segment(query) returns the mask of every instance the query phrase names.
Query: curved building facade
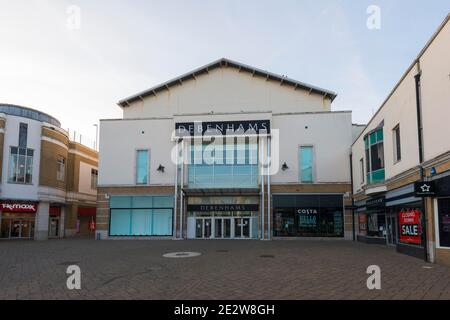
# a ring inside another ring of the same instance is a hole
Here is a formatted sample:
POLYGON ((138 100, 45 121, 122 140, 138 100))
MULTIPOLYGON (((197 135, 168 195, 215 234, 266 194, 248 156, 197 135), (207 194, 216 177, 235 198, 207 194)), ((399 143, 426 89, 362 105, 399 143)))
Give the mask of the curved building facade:
POLYGON ((61 128, 60 122, 48 114, 26 107, 8 104, 0 104, 0 239, 33 239, 42 240, 67 236, 72 236, 82 232, 80 228, 84 216, 90 216, 91 220, 95 220, 96 181, 98 156, 96 151, 70 140, 68 132, 61 128))

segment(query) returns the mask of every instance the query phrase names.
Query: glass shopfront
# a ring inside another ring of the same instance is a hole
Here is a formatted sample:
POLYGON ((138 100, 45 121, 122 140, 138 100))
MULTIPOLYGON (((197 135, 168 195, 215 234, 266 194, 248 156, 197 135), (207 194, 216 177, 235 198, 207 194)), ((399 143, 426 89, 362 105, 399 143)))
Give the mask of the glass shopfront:
POLYGON ((110 201, 110 217, 109 236, 172 236, 173 202, 173 196, 111 196, 110 201))
POLYGON ((439 247, 450 247, 450 198, 439 198, 438 201, 438 219, 439 247))
POLYGON ((188 221, 188 238, 193 239, 256 239, 258 236, 258 224, 259 198, 251 196, 219 196, 217 197, 189 197, 187 201, 188 221))
POLYGON ((343 209, 343 195, 300 195, 273 195, 273 236, 278 237, 344 237, 343 209))
POLYGON ((35 218, 35 214, 27 214, 23 213, 19 214, 11 213, 2 213, 0 219, 0 238, 5 239, 34 239, 35 218))

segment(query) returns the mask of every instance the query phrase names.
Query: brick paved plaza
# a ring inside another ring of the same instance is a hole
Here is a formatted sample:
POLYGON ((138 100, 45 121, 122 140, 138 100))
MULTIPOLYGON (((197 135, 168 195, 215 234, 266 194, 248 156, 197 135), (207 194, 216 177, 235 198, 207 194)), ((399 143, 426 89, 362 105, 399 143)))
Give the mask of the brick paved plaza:
POLYGON ((425 263, 418 259, 399 254, 389 247, 342 241, 110 241, 72 240, 30 241, 0 241, 0 299, 450 299, 450 268, 425 263), (82 290, 70 292, 66 287, 66 267, 73 264, 79 265, 82 272, 82 290), (380 265, 382 273, 382 290, 369 291, 366 287, 366 267, 373 264, 380 265), (170 259, 161 256, 167 252, 193 251, 202 253, 199 257, 170 259))

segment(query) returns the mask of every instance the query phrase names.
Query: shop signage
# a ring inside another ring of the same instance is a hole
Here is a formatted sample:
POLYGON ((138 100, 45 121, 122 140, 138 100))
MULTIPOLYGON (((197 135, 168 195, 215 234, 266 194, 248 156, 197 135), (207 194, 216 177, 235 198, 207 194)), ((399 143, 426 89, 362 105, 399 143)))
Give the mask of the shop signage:
POLYGON ((203 204, 199 205, 187 205, 187 211, 192 212, 206 212, 217 211, 221 212, 232 211, 258 211, 259 209, 259 205, 257 204, 203 204))
POLYGON ((197 122, 175 123, 175 130, 177 137, 196 136, 228 135, 260 134, 270 134, 270 120, 252 120, 250 121, 235 121, 213 122, 197 122))
POLYGON ((416 244, 421 244, 420 216, 420 210, 410 210, 408 211, 403 211, 399 213, 400 238, 401 243, 416 244))
POLYGON ((298 207, 297 212, 299 216, 299 226, 302 227, 316 227, 317 223, 318 210, 317 209, 299 208, 298 207))
POLYGON ((366 207, 369 208, 378 208, 385 207, 385 203, 386 203, 385 197, 380 197, 376 198, 370 199, 366 201, 366 207))
POLYGON ((6 212, 13 213, 15 212, 20 213, 36 213, 37 211, 37 204, 35 203, 30 203, 10 202, 1 202, 1 203, 0 207, 2 212, 6 212))
POLYGON ((431 182, 416 182, 415 185, 415 196, 418 197, 434 197, 436 193, 435 190, 435 185, 433 181, 429 181, 431 182))

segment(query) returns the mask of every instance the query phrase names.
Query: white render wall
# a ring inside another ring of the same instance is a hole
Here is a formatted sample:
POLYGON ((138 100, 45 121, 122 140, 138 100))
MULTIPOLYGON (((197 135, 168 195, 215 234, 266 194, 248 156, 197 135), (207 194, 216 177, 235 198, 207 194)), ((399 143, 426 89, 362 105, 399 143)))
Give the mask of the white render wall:
POLYGON ((420 60, 422 72, 421 80, 422 84, 422 101, 423 117, 424 159, 426 161, 432 159, 450 150, 450 65, 450 22, 447 23, 424 53, 420 60))
POLYGON ((290 169, 285 171, 281 171, 270 179, 272 184, 281 183, 299 183, 299 147, 302 145, 313 146, 314 168, 313 174, 315 183, 330 183, 334 182, 345 183, 350 183, 350 161, 349 157, 352 138, 352 133, 351 112, 334 112, 330 113, 293 114, 281 115, 273 115, 273 119, 272 128, 279 128, 280 140, 280 167, 285 161, 290 169))
POLYGON ((218 113, 222 112, 231 113, 268 111, 279 112, 305 112, 330 111, 330 99, 323 99, 323 95, 311 94, 306 90, 299 89, 295 90, 293 86, 281 85, 279 81, 268 80, 257 76, 253 77, 250 73, 240 72, 236 69, 223 67, 211 70, 208 74, 199 75, 196 80, 186 80, 183 84, 158 93, 154 96, 150 96, 138 101, 123 109, 124 118, 165 117, 180 114, 218 113))
POLYGON ((286 162, 290 169, 286 171, 280 171, 272 177, 272 183, 299 183, 299 145, 314 145, 315 165, 315 183, 348 183, 350 179, 349 151, 352 140, 351 112, 327 112, 325 113, 313 113, 291 114, 250 113, 200 116, 178 116, 173 119, 111 120, 101 121, 100 132, 101 136, 99 169, 99 186, 128 186, 135 185, 135 158, 137 149, 150 149, 150 180, 149 185, 173 185, 175 177, 175 167, 171 159, 171 152, 175 144, 170 138, 176 122, 212 121, 255 120, 267 119, 271 121, 272 130, 279 129, 280 135, 280 145, 279 166, 286 162), (165 174, 155 171, 161 163, 165 168, 165 174))
POLYGON ((42 123, 31 119, 10 115, 3 115, 6 119, 3 153, 3 162, 1 188, 1 196, 3 199, 24 200, 38 200, 39 173, 40 163, 41 141, 41 131, 42 123), (30 185, 8 183, 9 160, 10 150, 10 146, 18 147, 19 135, 19 123, 28 123, 28 132, 27 147, 34 150, 33 163, 33 169, 32 184, 30 185))
POLYGON ((135 163, 136 151, 139 149, 150 149, 150 185, 174 185, 175 167, 171 161, 171 153, 172 148, 175 144, 171 140, 171 135, 174 128, 173 119, 158 119, 154 120, 146 119, 141 120, 113 120, 101 121, 100 130, 101 141, 100 146, 99 171, 98 184, 104 186, 109 185, 130 186, 135 185, 135 163), (155 171, 161 163, 165 168, 165 174, 155 171))

